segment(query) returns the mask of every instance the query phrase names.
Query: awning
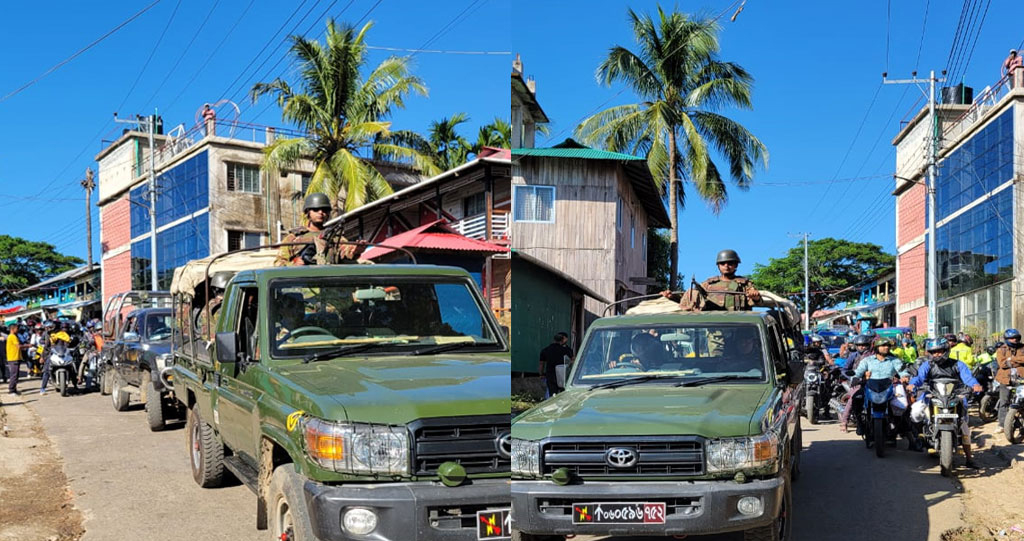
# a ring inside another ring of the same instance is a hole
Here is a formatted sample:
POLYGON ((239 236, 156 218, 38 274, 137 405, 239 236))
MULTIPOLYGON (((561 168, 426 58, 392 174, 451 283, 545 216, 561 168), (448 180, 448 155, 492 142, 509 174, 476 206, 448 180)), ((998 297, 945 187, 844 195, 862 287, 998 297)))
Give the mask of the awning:
MULTIPOLYGON (((414 251, 419 250, 429 250, 471 252, 484 254, 507 253, 509 248, 467 237, 458 233, 441 219, 382 240, 381 244, 414 251)), ((373 246, 362 254, 361 259, 371 260, 392 253, 396 249, 377 246, 373 246)))
POLYGON ((101 303, 101 299, 93 299, 89 300, 78 301, 58 306, 60 310, 71 310, 95 304, 101 303))

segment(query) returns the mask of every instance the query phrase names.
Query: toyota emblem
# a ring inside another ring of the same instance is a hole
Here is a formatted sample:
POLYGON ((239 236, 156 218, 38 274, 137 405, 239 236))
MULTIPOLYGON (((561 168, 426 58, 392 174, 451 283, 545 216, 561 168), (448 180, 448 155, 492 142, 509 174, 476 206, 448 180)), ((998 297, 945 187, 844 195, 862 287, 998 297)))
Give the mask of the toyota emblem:
POLYGON ((496 448, 499 456, 506 459, 510 459, 512 450, 511 434, 508 432, 504 432, 499 434, 495 441, 496 448))
POLYGON ((605 461, 609 466, 617 468, 628 468, 633 466, 637 463, 638 457, 637 453, 634 449, 617 447, 609 449, 605 454, 605 461))

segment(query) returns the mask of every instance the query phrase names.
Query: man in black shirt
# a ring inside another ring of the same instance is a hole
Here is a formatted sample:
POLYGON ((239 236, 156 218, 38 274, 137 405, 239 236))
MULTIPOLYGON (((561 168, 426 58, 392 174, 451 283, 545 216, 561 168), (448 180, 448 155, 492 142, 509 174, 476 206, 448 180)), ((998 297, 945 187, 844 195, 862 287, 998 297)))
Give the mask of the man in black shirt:
POLYGON ((562 390, 558 385, 556 375, 556 366, 567 363, 567 359, 571 359, 573 355, 572 350, 566 346, 568 339, 568 335, 563 332, 558 332, 553 339, 553 343, 541 350, 539 357, 539 371, 545 375, 548 392, 548 396, 552 396, 562 390))

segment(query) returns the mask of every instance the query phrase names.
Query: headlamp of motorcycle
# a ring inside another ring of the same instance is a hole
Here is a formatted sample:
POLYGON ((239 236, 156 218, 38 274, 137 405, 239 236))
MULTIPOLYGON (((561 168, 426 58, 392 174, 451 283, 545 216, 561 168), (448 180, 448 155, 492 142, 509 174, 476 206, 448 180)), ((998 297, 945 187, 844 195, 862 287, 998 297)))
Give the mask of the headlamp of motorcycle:
POLYGON ((773 432, 754 437, 726 438, 709 440, 707 446, 707 472, 712 473, 728 473, 741 470, 769 468, 773 471, 777 471, 779 465, 780 447, 779 437, 773 432))
POLYGON ((155 360, 158 371, 163 371, 166 367, 171 365, 172 356, 168 353, 169 354, 161 354, 156 356, 155 360))
POLYGON ((525 477, 538 477, 541 475, 539 459, 540 449, 539 442, 527 440, 515 439, 511 439, 511 470, 513 475, 525 477))
POLYGON ((377 474, 394 475, 408 475, 410 470, 410 459, 408 431, 404 426, 392 426, 355 423, 339 423, 308 417, 303 420, 304 445, 307 455, 322 468, 333 471, 361 475, 377 474))
POLYGON ((1024 385, 1018 385, 1015 392, 1017 397, 1020 397, 1024 396, 1024 385))
POLYGON ((805 371, 804 378, 805 382, 810 384, 817 383, 821 377, 819 373, 812 371, 805 371))

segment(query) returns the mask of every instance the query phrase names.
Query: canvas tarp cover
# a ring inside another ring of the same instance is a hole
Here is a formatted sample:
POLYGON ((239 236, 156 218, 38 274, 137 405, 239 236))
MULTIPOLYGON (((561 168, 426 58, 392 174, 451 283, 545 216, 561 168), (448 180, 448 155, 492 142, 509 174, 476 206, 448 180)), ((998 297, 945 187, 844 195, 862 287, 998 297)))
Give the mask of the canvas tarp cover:
MULTIPOLYGON (((680 307, 678 303, 664 297, 659 297, 650 300, 646 300, 627 310, 626 315, 664 314, 685 313, 680 307)), ((768 308, 776 308, 785 314, 789 325, 799 325, 801 316, 794 303, 788 299, 767 291, 761 291, 762 300, 756 306, 768 308)))
MULTIPOLYGON (((256 251, 241 252, 218 258, 209 269, 209 275, 222 271, 238 272, 245 270, 261 269, 273 267, 278 252, 275 248, 256 251)), ((207 266, 216 255, 205 258, 191 261, 175 270, 170 290, 173 295, 181 293, 194 296, 194 290, 206 280, 207 272, 207 266)))

